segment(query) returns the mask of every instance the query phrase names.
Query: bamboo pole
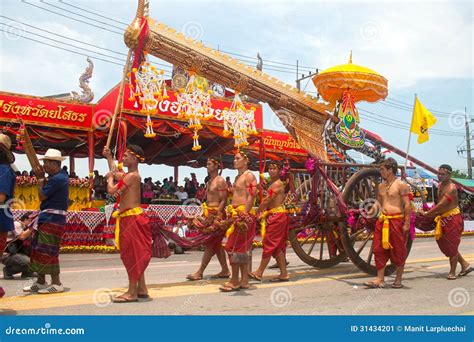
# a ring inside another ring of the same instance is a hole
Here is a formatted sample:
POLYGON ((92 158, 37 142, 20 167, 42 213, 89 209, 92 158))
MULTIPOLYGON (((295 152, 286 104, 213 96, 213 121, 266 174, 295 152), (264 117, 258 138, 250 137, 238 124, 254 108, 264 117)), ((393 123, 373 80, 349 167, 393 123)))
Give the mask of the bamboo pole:
POLYGON ((122 108, 123 101, 123 97, 125 82, 130 66, 131 57, 132 53, 132 49, 130 48, 128 52, 127 59, 126 63, 124 67, 122 78, 120 85, 119 92, 116 103, 114 112, 112 118, 111 124, 109 129, 109 133, 106 145, 105 147, 109 148, 113 134, 117 116, 119 112, 122 108))
POLYGON ((31 140, 27 131, 27 128, 25 124, 24 127, 24 141, 23 148, 26 155, 31 166, 33 171, 39 166, 40 166, 40 163, 35 150, 32 144, 31 140))

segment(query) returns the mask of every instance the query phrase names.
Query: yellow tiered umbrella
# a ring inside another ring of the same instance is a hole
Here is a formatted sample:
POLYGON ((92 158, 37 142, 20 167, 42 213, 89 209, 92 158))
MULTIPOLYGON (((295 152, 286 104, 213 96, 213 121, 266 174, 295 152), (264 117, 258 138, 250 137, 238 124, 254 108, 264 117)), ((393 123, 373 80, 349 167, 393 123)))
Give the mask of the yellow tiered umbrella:
POLYGON ((373 70, 359 65, 352 64, 352 51, 348 63, 329 68, 315 75, 312 80, 322 98, 326 101, 332 104, 341 99, 344 91, 349 90, 354 98, 354 102, 362 101, 375 102, 388 96, 388 80, 373 70))

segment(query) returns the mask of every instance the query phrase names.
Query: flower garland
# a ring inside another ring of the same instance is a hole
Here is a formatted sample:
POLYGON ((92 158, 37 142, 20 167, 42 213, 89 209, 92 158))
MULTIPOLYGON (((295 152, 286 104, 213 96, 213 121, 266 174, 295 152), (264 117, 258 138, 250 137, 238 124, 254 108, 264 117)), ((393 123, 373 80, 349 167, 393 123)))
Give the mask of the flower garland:
POLYGON ((147 138, 154 138, 156 135, 153 130, 153 124, 151 120, 151 115, 157 114, 157 105, 162 101, 169 98, 166 87, 163 70, 158 70, 147 61, 147 56, 145 53, 145 59, 141 64, 139 68, 133 68, 132 73, 136 76, 132 79, 130 71, 127 75, 130 81, 129 86, 130 92, 130 96, 129 100, 135 102, 134 107, 138 108, 137 99, 141 106, 140 113, 147 115, 146 127, 144 136, 147 138))
POLYGON ((179 109, 178 118, 183 118, 187 120, 189 129, 193 130, 193 144, 192 151, 199 151, 202 147, 199 143, 199 137, 198 133, 202 128, 201 120, 209 120, 214 116, 213 111, 209 110, 212 108, 211 97, 212 90, 208 88, 208 83, 206 79, 197 75, 192 72, 189 72, 190 78, 185 88, 180 88, 177 97, 177 101, 179 105, 179 109))
POLYGON ((73 187, 88 188, 90 184, 90 183, 89 179, 85 178, 70 178, 69 181, 69 186, 73 187))
POLYGON ((60 252, 63 253, 115 253, 119 251, 114 247, 116 246, 98 245, 93 245, 91 246, 83 245, 81 246, 61 246, 60 248, 60 252))
POLYGON ((27 187, 36 186, 38 183, 38 181, 36 177, 24 176, 17 176, 16 179, 16 186, 19 187, 27 187))
POLYGON ((249 135, 257 135, 258 133, 256 129, 254 116, 256 108, 252 107, 248 110, 244 105, 240 97, 238 92, 235 92, 234 100, 230 108, 225 107, 222 113, 224 122, 223 121, 224 128, 223 133, 224 137, 228 137, 232 135, 235 140, 234 147, 239 148, 250 145, 247 139, 249 135))

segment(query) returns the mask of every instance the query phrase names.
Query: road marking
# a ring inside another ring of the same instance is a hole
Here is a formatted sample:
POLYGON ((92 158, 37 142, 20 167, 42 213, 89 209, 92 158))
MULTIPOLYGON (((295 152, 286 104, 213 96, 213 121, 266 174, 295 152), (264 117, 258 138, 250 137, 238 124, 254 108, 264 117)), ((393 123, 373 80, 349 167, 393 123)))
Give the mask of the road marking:
MULTIPOLYGON (((120 267, 99 268, 85 269, 71 269, 61 270, 61 274, 75 273, 90 272, 116 271, 124 271, 124 267, 122 266, 120 267)), ((147 268, 165 268, 169 266, 176 266, 180 264, 184 265, 182 266, 186 266, 193 265, 186 261, 172 261, 168 262, 151 263, 147 268)), ((119 259, 110 259, 112 260, 119 261, 119 259)), ((200 265, 200 263, 196 263, 196 265, 200 265)))
MULTIPOLYGON (((20 296, 4 297, 0 302, 1 306, 3 310, 23 311, 56 307, 64 307, 82 305, 94 305, 94 296, 115 295, 126 290, 122 288, 114 288, 109 290, 104 287, 104 291, 98 293, 97 289, 63 293, 51 295, 39 295, 37 294, 20 296)), ((207 280, 192 283, 188 282, 148 285, 150 298, 164 298, 215 294, 220 293, 219 288, 224 281, 214 280, 207 280)), ((319 278, 312 278, 298 279, 284 284, 285 287, 313 284, 344 279, 348 279, 365 278, 370 277, 365 273, 338 274, 334 275, 335 268, 321 270, 297 272, 291 273, 291 278, 310 275, 323 276, 319 278), (333 274, 330 276, 324 276, 329 273, 333 274)), ((423 271, 428 269, 447 268, 449 264, 443 264, 426 267, 408 267, 407 272, 423 271)), ((254 286, 258 289, 265 289, 277 287, 281 287, 283 283, 265 283, 254 286)), ((433 258, 431 259, 424 259, 412 260, 408 264, 443 261, 447 260, 444 258, 433 258)), ((336 273, 340 273, 347 270, 347 267, 339 267, 336 273)), ((465 257, 470 261, 474 260, 474 254, 470 254, 465 257)), ((355 267, 351 265, 351 269, 355 267)))

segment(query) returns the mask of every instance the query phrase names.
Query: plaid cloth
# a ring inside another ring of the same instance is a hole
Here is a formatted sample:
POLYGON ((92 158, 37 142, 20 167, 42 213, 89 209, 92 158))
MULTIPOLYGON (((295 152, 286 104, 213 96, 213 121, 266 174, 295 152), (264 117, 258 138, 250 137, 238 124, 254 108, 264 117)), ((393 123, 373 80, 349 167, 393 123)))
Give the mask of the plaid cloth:
POLYGON ((46 222, 38 224, 38 229, 35 233, 32 242, 32 250, 30 266, 31 271, 41 274, 46 274, 55 275, 60 273, 59 260, 59 250, 61 241, 64 231, 64 226, 55 224, 53 223, 46 222))

